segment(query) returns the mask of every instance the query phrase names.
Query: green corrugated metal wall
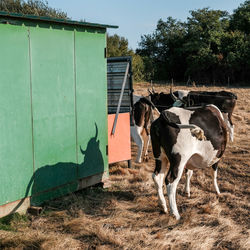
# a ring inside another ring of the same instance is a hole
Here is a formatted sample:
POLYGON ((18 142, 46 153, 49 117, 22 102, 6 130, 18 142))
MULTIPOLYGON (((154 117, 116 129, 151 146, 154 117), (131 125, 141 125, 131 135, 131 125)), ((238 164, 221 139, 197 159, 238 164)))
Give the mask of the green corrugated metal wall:
POLYGON ((20 25, 0 24, 0 127, 1 131, 0 152, 0 205, 32 195, 32 204, 39 204, 45 200, 58 196, 77 189, 77 179, 108 171, 108 164, 106 152, 107 138, 107 105, 106 60, 104 56, 104 51, 106 44, 106 30, 102 30, 45 25, 20 25))
POLYGON ((27 28, 0 24, 0 129, 1 133, 0 148, 0 204, 4 204, 22 198, 25 194, 27 185, 33 174, 31 121, 30 88, 29 57, 28 35, 27 28))

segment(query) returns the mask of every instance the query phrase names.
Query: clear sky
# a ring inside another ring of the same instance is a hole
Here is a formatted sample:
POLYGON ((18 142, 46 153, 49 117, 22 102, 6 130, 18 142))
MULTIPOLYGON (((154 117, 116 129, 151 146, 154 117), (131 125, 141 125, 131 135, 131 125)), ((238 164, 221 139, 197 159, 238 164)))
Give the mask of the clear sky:
POLYGON ((108 29, 108 33, 112 35, 115 33, 128 39, 129 47, 135 50, 142 35, 151 33, 155 30, 157 22, 160 18, 165 20, 170 16, 178 20, 186 21, 188 16, 190 16, 189 11, 209 7, 215 10, 224 10, 232 14, 234 9, 238 8, 240 4, 246 2, 243 0, 48 0, 48 5, 53 8, 59 9, 66 12, 71 19, 76 20, 84 20, 87 22, 99 23, 104 24, 118 25, 119 29, 108 29))

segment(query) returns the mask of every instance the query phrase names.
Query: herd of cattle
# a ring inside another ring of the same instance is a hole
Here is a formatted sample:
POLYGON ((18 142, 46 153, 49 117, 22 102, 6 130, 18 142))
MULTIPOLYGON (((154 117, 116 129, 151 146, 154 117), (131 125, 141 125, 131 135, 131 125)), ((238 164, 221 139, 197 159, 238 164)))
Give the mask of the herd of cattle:
POLYGON ((134 124, 131 128, 131 135, 133 139, 138 146, 138 151, 136 161, 140 163, 142 160, 147 158, 148 150, 148 144, 151 137, 152 148, 155 161, 155 169, 152 176, 155 183, 158 194, 159 201, 162 206, 165 213, 167 213, 166 201, 163 192, 164 181, 167 187, 167 192, 169 200, 170 212, 178 219, 180 219, 176 203, 176 189, 184 170, 186 173, 186 184, 185 191, 190 197, 190 179, 195 168, 210 168, 214 186, 217 193, 220 194, 217 182, 217 170, 218 164, 225 150, 227 141, 227 130, 229 133, 230 140, 233 141, 234 127, 231 117, 236 104, 237 96, 231 92, 223 91, 216 92, 198 91, 187 91, 183 90, 167 93, 157 93, 152 89, 147 97, 134 96, 134 103, 133 112, 134 124), (144 145, 144 141, 143 132, 148 136, 147 145, 144 145), (159 117, 154 120, 154 109, 159 117), (145 146, 144 156, 141 155, 145 146))

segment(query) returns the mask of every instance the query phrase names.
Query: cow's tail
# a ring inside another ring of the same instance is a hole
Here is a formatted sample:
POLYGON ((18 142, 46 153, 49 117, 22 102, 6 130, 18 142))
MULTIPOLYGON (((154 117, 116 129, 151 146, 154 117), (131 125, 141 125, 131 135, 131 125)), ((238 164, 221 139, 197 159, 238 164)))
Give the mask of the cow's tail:
POLYGON ((169 126, 180 129, 190 129, 191 134, 197 138, 197 139, 202 140, 206 140, 203 129, 198 126, 194 124, 181 124, 173 121, 172 122, 170 117, 168 117, 167 113, 162 112, 161 116, 169 126))
POLYGON ((178 128, 179 127, 181 129, 190 129, 191 134, 197 138, 199 140, 206 140, 206 139, 203 129, 198 126, 197 126, 193 124, 176 124, 178 128))
POLYGON ((172 126, 176 128, 178 127, 180 129, 190 129, 191 134, 199 140, 206 140, 206 139, 203 129, 200 128, 200 127, 193 124, 185 124, 169 123, 170 126, 172 126))

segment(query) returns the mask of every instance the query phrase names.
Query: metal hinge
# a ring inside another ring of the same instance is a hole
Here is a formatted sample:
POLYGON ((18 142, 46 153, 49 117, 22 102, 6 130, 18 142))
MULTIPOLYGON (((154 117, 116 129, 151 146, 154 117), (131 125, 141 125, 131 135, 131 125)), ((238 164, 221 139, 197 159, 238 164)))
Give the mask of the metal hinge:
POLYGON ((106 145, 106 155, 108 155, 108 145, 106 145))
POLYGON ((104 48, 104 58, 107 58, 107 48, 104 48))

